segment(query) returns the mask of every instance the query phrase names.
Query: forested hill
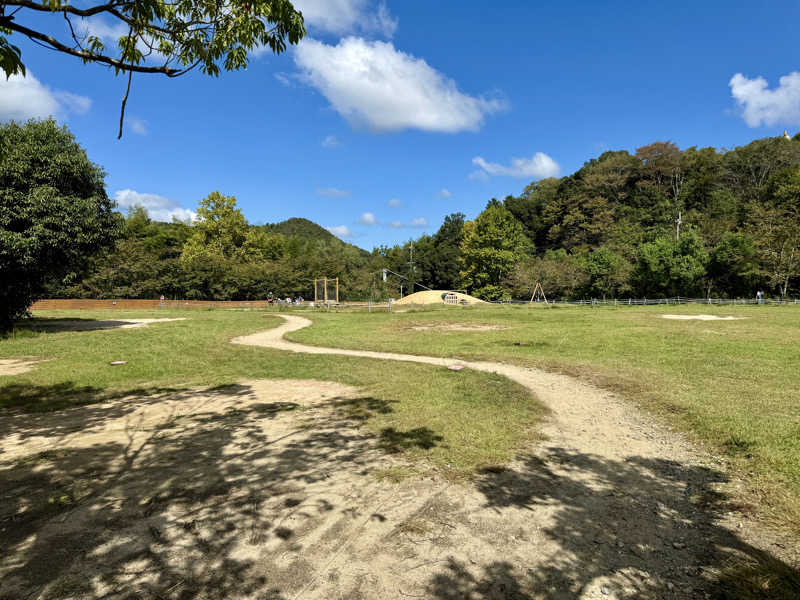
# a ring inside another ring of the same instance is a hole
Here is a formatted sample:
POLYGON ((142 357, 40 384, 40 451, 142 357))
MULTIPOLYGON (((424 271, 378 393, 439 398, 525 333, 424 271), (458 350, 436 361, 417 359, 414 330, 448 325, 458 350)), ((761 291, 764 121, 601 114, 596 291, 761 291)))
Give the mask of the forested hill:
POLYGON ((270 232, 282 234, 288 236, 298 236, 313 240, 320 240, 328 242, 341 241, 323 227, 305 218, 291 218, 281 222, 272 224, 267 224, 263 227, 270 232))
POLYGON ((351 246, 367 256, 369 252, 342 241, 326 229, 307 219, 294 217, 278 223, 264 225, 264 229, 272 233, 277 233, 289 237, 298 237, 306 240, 319 241, 329 244, 341 244, 347 246, 351 246))
POLYGON ((50 283, 48 294, 57 296, 153 298, 161 294, 177 298, 237 299, 263 298, 269 293, 310 297, 314 277, 339 277, 342 299, 389 298, 415 288, 414 281, 437 289, 464 289, 484 299, 528 298, 539 282, 549 297, 752 297, 759 288, 771 296, 800 296, 800 135, 791 138, 779 137, 759 139, 735 149, 695 148, 681 149, 671 142, 655 142, 634 151, 609 151, 587 161, 577 172, 564 177, 531 182, 517 195, 488 200, 486 208, 471 221, 459 211, 447 216, 437 232, 414 239, 413 265, 409 243, 365 251, 344 242, 310 220, 297 218, 262 226, 249 225, 233 199, 215 192, 202 200, 195 223, 153 223, 142 208, 126 216, 114 247, 92 257, 87 270, 50 283), (379 272, 385 267, 406 277, 382 279, 379 272))

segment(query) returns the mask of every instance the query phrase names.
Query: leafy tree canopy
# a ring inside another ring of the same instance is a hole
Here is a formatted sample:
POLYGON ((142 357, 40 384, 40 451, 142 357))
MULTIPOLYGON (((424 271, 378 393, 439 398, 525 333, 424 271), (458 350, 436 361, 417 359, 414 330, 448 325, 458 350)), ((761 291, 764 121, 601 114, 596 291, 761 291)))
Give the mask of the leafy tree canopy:
POLYGON ((13 74, 25 75, 25 67, 20 49, 9 41, 8 36, 17 34, 54 50, 79 58, 85 63, 99 63, 129 75, 128 90, 132 73, 155 74, 177 77, 197 68, 207 75, 218 76, 222 68, 228 71, 246 68, 248 61, 248 51, 261 47, 267 47, 276 54, 284 51, 288 43, 296 45, 305 34, 303 15, 287 0, 114 0, 74 4, 65 0, 4 0, 0 5, 0 67, 7 77, 13 74), (124 28, 127 32, 110 45, 93 32, 92 21, 100 16, 124 28), (49 15, 52 21, 46 29, 40 15, 49 15))
POLYGON ((47 281, 81 269, 91 255, 112 243, 119 233, 121 220, 105 190, 103 169, 90 161, 83 150, 66 127, 61 128, 52 120, 29 122, 23 125, 12 123, 0 125, 0 285, 0 329, 8 329, 15 318, 24 314, 32 302, 43 295, 47 281))
POLYGON ((501 284, 515 264, 533 249, 532 243, 525 235, 521 224, 514 217, 512 213, 496 200, 491 200, 484 211, 473 221, 468 221, 464 226, 464 238, 461 245, 461 262, 463 266, 460 274, 462 283, 472 294, 485 299, 500 299, 508 295, 501 284))

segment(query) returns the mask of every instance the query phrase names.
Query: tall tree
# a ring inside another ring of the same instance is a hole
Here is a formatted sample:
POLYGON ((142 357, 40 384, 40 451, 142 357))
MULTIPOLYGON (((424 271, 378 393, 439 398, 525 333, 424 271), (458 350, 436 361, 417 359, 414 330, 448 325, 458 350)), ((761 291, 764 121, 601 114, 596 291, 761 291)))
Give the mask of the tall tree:
POLYGON ((52 120, 29 122, 23 125, 12 123, 0 125, 0 274, 0 329, 9 330, 14 319, 25 313, 30 304, 42 295, 48 280, 56 279, 84 267, 89 257, 114 241, 120 230, 120 217, 105 190, 103 169, 89 160, 84 150, 65 127, 61 128, 52 120))
POLYGON ((0 5, 0 67, 7 75, 26 73, 20 49, 9 42, 6 36, 16 34, 59 52, 78 58, 84 62, 106 65, 128 76, 127 89, 122 104, 119 134, 121 138, 125 106, 133 74, 161 74, 171 78, 181 76, 198 67, 206 75, 217 76, 222 68, 228 71, 247 68, 249 50, 265 46, 275 53, 284 52, 288 43, 297 44, 305 33, 303 17, 288 0, 175 0, 117 0, 74 4, 66 0, 4 0, 0 5), (108 47, 95 31, 100 16, 127 31, 115 41, 114 48, 108 47))
POLYGON ((446 216, 443 223, 433 238, 433 250, 431 260, 431 280, 429 285, 437 289, 455 289, 458 284, 460 265, 459 260, 464 233, 463 229, 465 221, 465 214, 458 212, 446 216))
POLYGON ((662 236, 653 241, 642 245, 640 252, 640 259, 638 267, 638 277, 641 293, 660 296, 694 296, 702 293, 702 285, 708 262, 708 254, 699 235, 693 230, 687 230, 678 241, 671 235, 662 236))
POLYGON ((533 245, 525 235, 521 225, 503 205, 493 199, 475 220, 466 222, 464 226, 464 239, 461 245, 461 262, 463 266, 460 274, 462 283, 472 294, 484 299, 494 300, 506 298, 509 294, 502 284, 514 265, 533 250, 533 245))

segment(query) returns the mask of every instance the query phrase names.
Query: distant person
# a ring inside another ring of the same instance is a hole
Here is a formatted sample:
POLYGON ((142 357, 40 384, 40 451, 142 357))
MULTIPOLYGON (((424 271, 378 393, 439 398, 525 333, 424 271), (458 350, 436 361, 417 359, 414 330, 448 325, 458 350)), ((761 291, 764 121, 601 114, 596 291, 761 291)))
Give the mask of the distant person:
POLYGON ((268 304, 270 305, 274 304, 274 297, 272 292, 269 292, 267 299, 268 304))
POLYGON ((758 304, 760 305, 763 304, 763 291, 759 290, 756 295, 757 303, 758 304))

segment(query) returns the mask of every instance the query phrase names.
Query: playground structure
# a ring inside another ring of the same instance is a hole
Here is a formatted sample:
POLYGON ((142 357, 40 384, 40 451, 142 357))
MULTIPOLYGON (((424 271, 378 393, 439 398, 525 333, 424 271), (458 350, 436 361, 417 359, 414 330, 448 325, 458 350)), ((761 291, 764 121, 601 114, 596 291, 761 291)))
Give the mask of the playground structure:
POLYGON ((540 282, 537 282, 530 300, 530 303, 539 302, 544 302, 545 304, 549 304, 541 284, 540 282))
POLYGON ((324 304, 324 305, 339 304, 339 278, 322 278, 314 280, 314 301, 315 305, 324 304))

